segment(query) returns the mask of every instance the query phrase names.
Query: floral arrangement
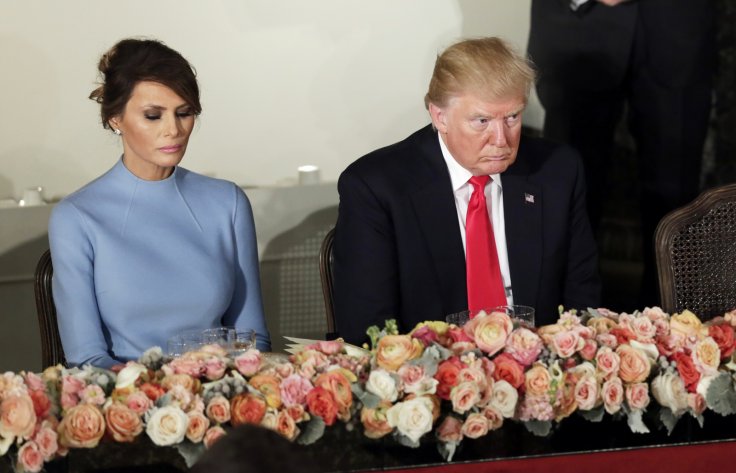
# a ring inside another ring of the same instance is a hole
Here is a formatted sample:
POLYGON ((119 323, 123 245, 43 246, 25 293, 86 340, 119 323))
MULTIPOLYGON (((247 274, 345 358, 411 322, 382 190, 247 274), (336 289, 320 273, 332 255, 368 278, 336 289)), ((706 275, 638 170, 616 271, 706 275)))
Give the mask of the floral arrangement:
POLYGON ((148 351, 138 362, 130 362, 118 373, 91 367, 77 368, 52 367, 39 374, 25 372, 0 374, 0 456, 12 455, 17 471, 39 472, 47 462, 64 455, 72 448, 94 448, 101 442, 131 442, 145 434, 158 446, 177 446, 190 464, 231 427, 246 423, 261 424, 305 445, 317 441, 328 427, 341 423, 362 427, 365 436, 375 439, 390 435, 403 445, 416 447, 424 436, 435 436, 440 453, 449 461, 464 438, 477 438, 502 427, 505 421, 521 422, 532 432, 545 436, 567 417, 577 413, 594 422, 607 415, 626 419, 633 432, 646 433, 651 425, 672 430, 680 417, 687 413, 701 420, 706 408, 723 415, 736 413, 735 310, 704 324, 689 310, 671 317, 656 307, 639 312, 618 314, 601 308, 581 313, 562 312, 556 324, 533 329, 518 325, 504 313, 482 313, 461 327, 441 322, 422 322, 408 334, 398 334, 395 322, 369 329, 371 350, 358 350, 337 340, 310 344, 289 357, 270 356, 251 349, 231 359, 219 346, 211 345, 168 361, 157 347, 148 351))

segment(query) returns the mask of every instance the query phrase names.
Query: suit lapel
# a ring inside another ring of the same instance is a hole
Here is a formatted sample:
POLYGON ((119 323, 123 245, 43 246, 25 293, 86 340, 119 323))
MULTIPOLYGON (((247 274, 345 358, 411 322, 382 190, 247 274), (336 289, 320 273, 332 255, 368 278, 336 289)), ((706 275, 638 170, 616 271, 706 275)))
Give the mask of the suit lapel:
POLYGON ((514 301, 518 304, 535 306, 539 290, 542 256, 542 219, 543 197, 541 187, 527 180, 528 171, 521 147, 516 163, 501 177, 502 182, 506 240, 514 301))
POLYGON ((430 129, 426 134, 422 134, 419 148, 426 159, 426 170, 416 182, 415 189, 410 196, 421 232, 426 242, 438 281, 444 310, 456 311, 467 306, 467 297, 465 269, 465 257, 459 227, 457 212, 449 174, 439 146, 437 134, 430 129))

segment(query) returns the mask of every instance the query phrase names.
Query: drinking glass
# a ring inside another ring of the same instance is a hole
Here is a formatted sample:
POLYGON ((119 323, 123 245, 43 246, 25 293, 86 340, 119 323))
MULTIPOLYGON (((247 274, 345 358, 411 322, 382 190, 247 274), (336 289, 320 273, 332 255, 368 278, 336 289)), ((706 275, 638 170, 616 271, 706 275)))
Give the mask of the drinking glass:
POLYGON ((533 307, 521 305, 506 305, 502 306, 498 306, 490 310, 493 312, 502 312, 507 314, 512 320, 515 326, 523 326, 532 329, 535 327, 535 311, 533 307))
POLYGON ((470 311, 466 310, 467 311, 463 311, 447 315, 445 318, 447 323, 457 325, 455 326, 461 327, 467 323, 470 319, 470 311))
POLYGON ((197 329, 198 330, 185 330, 178 333, 167 340, 167 354, 171 357, 177 357, 182 355, 187 352, 199 349, 204 343, 202 335, 202 331, 197 329))
POLYGON ((235 357, 251 348, 255 348, 256 344, 256 334, 255 330, 249 329, 239 329, 237 330, 233 330, 233 336, 230 342, 228 350, 231 357, 235 357))
POLYGON ((234 339, 235 329, 231 327, 217 327, 203 330, 202 333, 203 342, 208 345, 215 344, 223 347, 228 348, 234 339))

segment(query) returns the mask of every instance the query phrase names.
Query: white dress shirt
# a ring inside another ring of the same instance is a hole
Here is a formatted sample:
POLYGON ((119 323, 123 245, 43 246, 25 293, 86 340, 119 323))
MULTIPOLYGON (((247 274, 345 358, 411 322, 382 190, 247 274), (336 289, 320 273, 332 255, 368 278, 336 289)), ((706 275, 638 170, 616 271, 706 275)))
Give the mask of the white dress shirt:
MULTIPOLYGON (((507 249, 506 244, 503 205, 503 198, 501 178, 500 174, 492 174, 489 181, 484 190, 487 203, 492 202, 487 207, 493 230, 500 270, 504 285, 507 299, 509 305, 513 304, 513 299, 507 249)), ((449 172, 453 189, 463 247, 466 250, 466 217, 470 199, 474 189, 467 181, 472 177, 472 173, 460 165, 453 157, 438 132, 438 138, 443 156, 449 172)))

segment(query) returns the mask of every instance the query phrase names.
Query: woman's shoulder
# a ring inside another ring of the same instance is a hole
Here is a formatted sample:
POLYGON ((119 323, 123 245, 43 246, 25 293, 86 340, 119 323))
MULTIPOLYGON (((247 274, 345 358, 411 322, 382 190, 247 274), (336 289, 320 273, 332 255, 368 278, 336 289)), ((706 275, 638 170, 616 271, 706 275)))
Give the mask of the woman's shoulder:
POLYGON ((218 203, 229 203, 228 207, 233 206, 235 209, 245 203, 249 206, 249 201, 243 190, 236 184, 229 180, 212 177, 197 173, 184 168, 179 167, 177 171, 177 178, 181 191, 190 199, 195 199, 201 201, 207 201, 213 204, 218 203))

